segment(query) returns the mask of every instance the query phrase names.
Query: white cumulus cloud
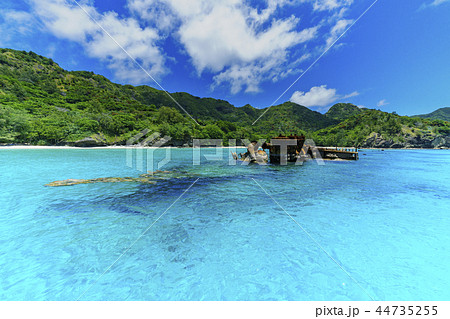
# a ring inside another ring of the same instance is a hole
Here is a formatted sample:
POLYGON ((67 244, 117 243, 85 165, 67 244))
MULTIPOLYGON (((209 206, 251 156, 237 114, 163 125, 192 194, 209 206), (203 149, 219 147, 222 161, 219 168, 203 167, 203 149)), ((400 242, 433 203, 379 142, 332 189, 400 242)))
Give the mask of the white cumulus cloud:
POLYGON ((291 17, 287 19, 273 19, 269 26, 261 29, 261 24, 269 19, 270 13, 274 10, 271 6, 259 14, 236 0, 234 4, 218 2, 202 12, 197 14, 193 17, 185 17, 178 33, 181 41, 199 74, 206 71, 218 74, 214 78, 215 85, 229 83, 231 87, 231 93, 238 93, 242 88, 247 92, 257 92, 261 81, 272 79, 275 75, 272 71, 279 68, 287 62, 287 52, 296 45, 307 42, 315 38, 317 34, 317 27, 312 27, 297 31, 299 22, 297 18, 291 17))
POLYGON ((169 2, 168 1, 150 0, 128 0, 128 7, 131 13, 139 19, 139 20, 144 21, 148 24, 151 25, 159 30, 167 36, 179 24, 177 15, 173 11, 169 2))
MULTIPOLYGON (((146 74, 136 66, 120 45, 153 76, 160 77, 170 72, 168 62, 187 57, 193 69, 192 76, 206 76, 212 79, 211 88, 227 86, 233 94, 243 91, 251 93, 260 91, 262 82, 276 82, 300 72, 307 60, 312 59, 323 52, 323 47, 334 42, 352 21, 345 18, 346 12, 354 0, 262 0, 257 4, 244 0, 127 0, 123 11, 119 13, 112 11, 99 11, 95 6, 95 0, 80 0, 83 9, 70 0, 27 0, 30 4, 30 12, 0 11, 0 16, 11 25, 18 20, 23 34, 33 29, 45 30, 58 38, 81 44, 88 56, 101 60, 114 72, 115 78, 133 84, 150 83, 146 74), (309 11, 313 17, 307 22, 308 16, 297 14, 309 11), (102 30, 95 21, 105 28, 111 37, 102 30), (328 17, 318 20, 315 15, 328 17), (168 43, 171 49, 165 53, 168 43)), ((8 30, 0 23, 0 28, 8 37, 8 30)))
POLYGON ((337 90, 333 88, 328 88, 324 85, 313 87, 307 92, 298 91, 294 92, 290 99, 291 102, 308 107, 313 107, 321 111, 326 111, 330 105, 338 100, 342 100, 359 95, 360 94, 356 91, 346 95, 341 95, 337 94, 337 90))
POLYGON ((89 56, 103 60, 114 72, 116 77, 132 84, 137 84, 148 81, 147 75, 135 65, 126 53, 119 47, 121 46, 153 76, 157 77, 167 72, 164 64, 165 58, 157 44, 160 37, 157 30, 149 27, 143 28, 135 18, 121 18, 114 12, 99 13, 93 6, 84 5, 82 9, 76 5, 69 5, 65 0, 32 0, 34 11, 47 30, 59 38, 73 41, 82 45, 89 56), (109 34, 105 33, 89 16, 89 15, 97 21, 109 34))
POLYGON ((335 25, 332 27, 328 37, 326 41, 326 48, 330 47, 343 33, 348 27, 350 25, 353 23, 353 20, 343 19, 337 21, 335 25))
POLYGON ((341 8, 342 7, 351 5, 353 2, 353 0, 315 0, 313 3, 313 9, 319 11, 323 11, 327 10, 329 11, 341 8))
POLYGON ((291 0, 265 0, 265 7, 258 9, 250 6, 247 1, 241 0, 218 1, 214 0, 192 0, 188 2, 183 0, 128 0, 128 6, 144 19, 171 21, 172 33, 179 41, 199 76, 206 72, 213 75, 213 88, 219 85, 229 85, 232 93, 237 93, 243 90, 247 92, 256 92, 260 90, 260 83, 264 81, 277 81, 295 72, 294 67, 298 66, 298 61, 290 62, 290 51, 299 44, 306 43, 318 37, 318 26, 301 27, 301 21, 293 16, 281 19, 276 17, 276 11, 281 7, 294 4, 291 0))
POLYGON ((224 67, 234 65, 238 63, 250 63, 256 60, 270 58, 275 51, 283 51, 297 44, 308 41, 315 37, 317 28, 310 28, 297 32, 293 30, 297 23, 297 19, 275 20, 267 30, 258 33, 252 27, 247 24, 245 15, 239 10, 234 10, 228 7, 217 7, 209 14, 199 19, 192 20, 181 28, 179 32, 181 40, 200 74, 205 68, 214 72, 221 71, 224 67))

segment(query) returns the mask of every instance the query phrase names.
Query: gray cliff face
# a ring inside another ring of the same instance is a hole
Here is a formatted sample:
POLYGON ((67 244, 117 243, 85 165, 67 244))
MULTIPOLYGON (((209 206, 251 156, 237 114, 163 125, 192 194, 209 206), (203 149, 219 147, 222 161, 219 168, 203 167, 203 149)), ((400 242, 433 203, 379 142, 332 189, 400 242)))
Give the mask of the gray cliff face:
POLYGON ((391 139, 385 139, 380 133, 374 133, 366 139, 360 147, 363 148, 418 148, 431 149, 450 148, 450 136, 438 136, 430 134, 425 134, 421 136, 412 136, 406 135, 404 138, 404 142, 394 141, 391 139))
POLYGON ((87 137, 77 141, 70 143, 65 143, 72 146, 81 147, 96 147, 107 146, 108 144, 104 136, 98 134, 92 137, 87 137))

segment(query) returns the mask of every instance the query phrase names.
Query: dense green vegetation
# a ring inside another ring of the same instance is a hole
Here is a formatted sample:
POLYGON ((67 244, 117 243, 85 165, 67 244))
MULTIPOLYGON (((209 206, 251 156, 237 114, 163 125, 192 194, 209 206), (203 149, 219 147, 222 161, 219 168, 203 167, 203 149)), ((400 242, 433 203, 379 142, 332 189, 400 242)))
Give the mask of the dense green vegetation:
POLYGON ((371 144, 371 137, 377 134, 385 141, 390 141, 384 145, 388 147, 419 147, 429 140, 430 142, 440 136, 448 136, 450 132, 450 123, 444 121, 424 119, 404 116, 400 116, 394 113, 388 113, 377 110, 364 110, 350 117, 337 125, 322 129, 312 133, 312 137, 318 145, 335 146, 355 146, 372 147, 377 145, 371 144), (423 141, 425 137, 427 140, 423 141))
MULTIPOLYGON (((185 113, 178 108, 165 92, 146 86, 116 85, 100 75, 84 71, 67 72, 51 60, 31 52, 0 49, 0 143, 62 144, 73 142, 86 137, 99 136, 109 144, 124 144, 127 139, 144 129, 169 135, 175 140, 187 140, 191 137, 198 138, 255 138, 293 131, 300 132, 297 124, 291 121, 280 126, 276 116, 266 117, 255 126, 250 125, 261 114, 262 110, 247 105, 238 109, 225 101, 208 98, 199 98, 186 93, 172 93, 173 97, 195 118, 200 125, 196 125, 185 113)), ((292 105, 288 104, 275 107, 285 119, 291 119, 292 105)), ((302 107, 304 112, 322 116, 302 107)), ((316 127, 315 122, 304 127, 316 127)), ((322 127, 330 123, 327 119, 322 127)))
POLYGON ((450 121, 450 107, 442 107, 444 108, 440 108, 432 112, 427 114, 417 115, 416 117, 426 118, 438 120, 450 121))
POLYGON ((165 92, 146 86, 121 85, 113 83, 104 77, 87 71, 67 71, 61 68, 52 60, 30 52, 0 49, 0 143, 24 143, 46 145, 70 144, 88 137, 100 140, 105 144, 125 144, 128 139, 144 129, 170 136, 181 145, 195 138, 234 139, 248 139, 267 138, 281 134, 304 134, 317 140, 318 145, 362 145, 374 132, 397 141, 405 140, 405 135, 430 134, 437 136, 448 136, 450 131, 448 122, 405 117, 374 110, 360 109, 350 104, 336 104, 324 115, 294 103, 288 102, 272 107, 255 125, 251 125, 265 110, 250 106, 236 107, 225 101, 211 98, 199 98, 183 92, 171 94, 197 121, 198 125, 177 106, 165 92))
POLYGON ((329 118, 340 122, 346 119, 363 111, 363 110, 352 104, 348 103, 339 103, 334 105, 327 111, 325 115, 329 118))

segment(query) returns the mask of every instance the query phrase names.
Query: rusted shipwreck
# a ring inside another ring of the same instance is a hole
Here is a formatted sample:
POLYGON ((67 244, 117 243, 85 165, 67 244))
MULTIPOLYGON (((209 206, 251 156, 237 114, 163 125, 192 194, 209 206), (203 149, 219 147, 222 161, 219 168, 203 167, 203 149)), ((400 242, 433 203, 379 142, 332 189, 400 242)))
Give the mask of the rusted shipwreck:
POLYGON ((269 151, 269 162, 275 164, 281 164, 291 162, 305 161, 309 159, 340 160, 359 160, 358 149, 354 147, 326 147, 316 146, 306 140, 304 135, 291 135, 287 136, 279 135, 279 136, 272 138, 270 143, 263 143, 262 148, 269 151))

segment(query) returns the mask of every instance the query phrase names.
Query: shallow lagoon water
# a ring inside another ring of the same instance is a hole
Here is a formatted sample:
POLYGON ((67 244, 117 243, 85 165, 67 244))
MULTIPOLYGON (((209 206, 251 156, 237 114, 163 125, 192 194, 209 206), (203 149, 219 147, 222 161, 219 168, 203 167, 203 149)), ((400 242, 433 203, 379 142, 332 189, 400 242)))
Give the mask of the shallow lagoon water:
MULTIPOLYGON (((223 149, 224 158, 209 162, 202 156, 202 165, 192 165, 193 151, 189 149, 172 149, 170 162, 161 169, 192 172, 192 178, 159 181, 155 186, 129 183, 76 185, 68 187, 51 188, 42 186, 54 180, 116 176, 137 176, 142 172, 126 165, 126 149, 79 149, 25 150, 1 149, 0 157, 0 300, 170 300, 370 300, 446 300, 450 298, 448 267, 450 263, 450 150, 362 150, 358 162, 327 162, 322 166, 312 161, 300 166, 228 166, 228 149, 223 149), (147 228, 148 230, 127 252, 122 254, 147 228), (197 182, 180 198, 181 194, 198 178, 197 182), (261 184, 273 200, 254 182, 261 184), (121 258, 102 276, 101 275, 123 254, 121 258), (347 275, 336 263, 340 264, 352 278, 347 275), (296 224, 285 211, 303 227, 296 224)), ((156 158, 164 158, 166 150, 155 150, 156 158)), ((213 150, 201 151, 213 154, 213 150)))

